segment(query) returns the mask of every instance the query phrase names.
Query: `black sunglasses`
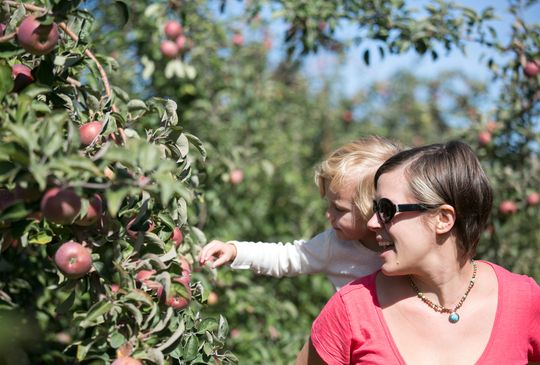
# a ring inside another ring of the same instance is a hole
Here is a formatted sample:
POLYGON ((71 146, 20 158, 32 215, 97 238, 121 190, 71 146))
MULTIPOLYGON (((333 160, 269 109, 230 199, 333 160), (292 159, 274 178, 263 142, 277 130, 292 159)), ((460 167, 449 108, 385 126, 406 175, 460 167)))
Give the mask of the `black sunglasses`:
POLYGON ((378 200, 373 200, 373 210, 381 220, 385 223, 387 223, 391 221, 397 212, 425 211, 431 209, 438 207, 440 205, 414 204, 395 204, 390 200, 386 198, 382 198, 378 200))

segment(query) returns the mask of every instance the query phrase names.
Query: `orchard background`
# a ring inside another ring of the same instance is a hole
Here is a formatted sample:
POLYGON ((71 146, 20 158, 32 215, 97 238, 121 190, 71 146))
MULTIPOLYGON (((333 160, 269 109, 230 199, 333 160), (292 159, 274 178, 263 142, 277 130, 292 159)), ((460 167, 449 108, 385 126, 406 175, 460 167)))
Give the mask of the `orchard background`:
POLYGON ((538 9, 538 1, 509 1, 507 12, 514 18, 505 30, 492 24, 499 14, 488 8, 478 11, 441 0, 414 7, 407 1, 250 0, 88 1, 51 0, 30 2, 2 0, 0 7, 0 328, 0 364, 226 364, 291 364, 308 335, 311 322, 332 293, 331 285, 321 276, 274 279, 223 268, 216 272, 196 264, 196 254, 209 238, 283 241, 312 236, 325 228, 324 206, 313 181, 314 166, 332 149, 359 136, 378 133, 412 146, 454 138, 465 140, 475 148, 497 191, 491 223, 482 238, 477 256, 540 279, 540 223, 539 98, 540 27, 525 21, 523 15, 538 9), (342 80, 326 68, 320 71, 328 76, 314 86, 304 72, 306 59, 322 53, 341 61, 352 46, 363 49, 357 56, 372 69, 386 57, 411 53, 436 60, 479 46, 487 55, 480 60, 493 75, 488 84, 451 69, 432 78, 420 77, 411 70, 400 69, 352 96, 344 94, 342 80), (486 99, 496 100, 486 108, 486 99))

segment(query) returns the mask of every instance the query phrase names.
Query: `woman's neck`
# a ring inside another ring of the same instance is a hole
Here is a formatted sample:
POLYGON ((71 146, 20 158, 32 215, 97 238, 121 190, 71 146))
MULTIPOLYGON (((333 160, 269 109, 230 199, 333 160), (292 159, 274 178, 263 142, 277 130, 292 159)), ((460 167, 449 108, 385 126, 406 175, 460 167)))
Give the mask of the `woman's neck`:
POLYGON ((410 275, 410 278, 419 291, 425 295, 431 300, 445 307, 451 307, 455 306, 465 293, 473 276, 474 270, 472 260, 468 260, 461 264, 456 261, 444 263, 446 264, 439 263, 437 268, 428 272, 410 275))

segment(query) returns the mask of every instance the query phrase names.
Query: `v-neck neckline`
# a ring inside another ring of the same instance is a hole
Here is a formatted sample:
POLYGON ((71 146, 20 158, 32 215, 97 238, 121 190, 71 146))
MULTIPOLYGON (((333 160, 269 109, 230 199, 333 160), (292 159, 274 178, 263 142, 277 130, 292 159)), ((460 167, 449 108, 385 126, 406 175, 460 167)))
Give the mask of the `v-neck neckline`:
MULTIPOLYGON (((500 280, 498 270, 489 262, 481 260, 477 260, 475 261, 487 264, 493 271, 497 280, 498 293, 497 294, 497 306, 494 321, 491 330, 490 336, 483 351, 474 364, 480 364, 489 353, 489 351, 493 342, 496 337, 496 333, 498 329, 500 320, 500 313, 502 310, 501 300, 503 297, 503 289, 504 291, 502 280, 500 280)), ((394 340, 383 313, 379 300, 376 283, 378 275, 383 273, 379 270, 376 275, 373 275, 373 280, 374 298, 377 315, 389 344, 394 354, 400 365, 408 365, 402 356, 394 340)))

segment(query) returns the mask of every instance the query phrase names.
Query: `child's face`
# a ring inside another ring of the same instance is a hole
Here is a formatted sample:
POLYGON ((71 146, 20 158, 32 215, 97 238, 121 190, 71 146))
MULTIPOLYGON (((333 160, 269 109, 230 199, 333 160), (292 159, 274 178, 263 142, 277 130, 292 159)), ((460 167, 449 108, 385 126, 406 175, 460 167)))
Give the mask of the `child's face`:
POLYGON ((336 232, 338 238, 344 240, 361 240, 365 237, 370 234, 365 222, 359 218, 359 215, 353 202, 355 190, 355 183, 345 183, 338 191, 331 191, 327 186, 325 197, 327 201, 328 205, 326 212, 326 217, 336 232))

